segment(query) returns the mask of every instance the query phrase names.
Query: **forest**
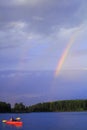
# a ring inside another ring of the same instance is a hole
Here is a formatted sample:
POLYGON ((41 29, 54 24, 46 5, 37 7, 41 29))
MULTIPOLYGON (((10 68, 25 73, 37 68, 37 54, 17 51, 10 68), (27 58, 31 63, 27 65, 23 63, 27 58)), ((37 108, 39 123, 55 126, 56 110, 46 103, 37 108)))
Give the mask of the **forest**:
POLYGON ((62 101, 58 101, 50 102, 40 103, 30 106, 25 106, 22 102, 20 103, 15 103, 13 108, 12 106, 11 108, 11 104, 9 103, 4 102, 0 102, 0 113, 22 113, 37 112, 64 112, 79 111, 87 111, 87 100, 60 100, 62 101))

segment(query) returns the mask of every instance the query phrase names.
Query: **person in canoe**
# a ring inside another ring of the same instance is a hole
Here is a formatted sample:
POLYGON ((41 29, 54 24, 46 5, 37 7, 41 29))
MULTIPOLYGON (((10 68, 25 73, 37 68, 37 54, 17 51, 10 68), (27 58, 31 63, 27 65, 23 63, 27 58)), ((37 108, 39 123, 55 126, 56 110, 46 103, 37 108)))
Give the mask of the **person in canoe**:
POLYGON ((18 120, 13 118, 12 116, 10 119, 10 121, 18 121, 18 120))

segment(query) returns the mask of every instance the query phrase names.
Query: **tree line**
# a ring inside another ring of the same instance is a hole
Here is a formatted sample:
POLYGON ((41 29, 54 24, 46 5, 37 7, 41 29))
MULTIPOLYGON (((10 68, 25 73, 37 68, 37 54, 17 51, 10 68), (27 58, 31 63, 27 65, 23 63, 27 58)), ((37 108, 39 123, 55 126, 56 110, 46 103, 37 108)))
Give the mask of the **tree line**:
POLYGON ((13 108, 12 109, 11 104, 4 102, 0 102, 0 113, 7 113, 7 112, 11 113, 12 112, 17 113, 21 113, 36 112, 61 112, 76 111, 87 111, 87 100, 63 100, 63 101, 47 102, 43 103, 39 103, 35 105, 30 106, 26 106, 22 103, 15 103, 13 108))

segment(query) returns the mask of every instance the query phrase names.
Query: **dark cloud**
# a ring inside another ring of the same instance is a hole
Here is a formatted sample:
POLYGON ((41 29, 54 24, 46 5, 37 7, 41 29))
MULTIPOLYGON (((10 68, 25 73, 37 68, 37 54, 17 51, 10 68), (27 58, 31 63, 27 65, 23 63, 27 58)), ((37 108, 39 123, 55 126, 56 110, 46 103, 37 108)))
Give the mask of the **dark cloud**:
MULTIPOLYGON (((5 23, 1 25, 4 26, 4 24, 8 24, 9 22, 18 21, 24 21, 28 24, 30 25, 27 30, 41 33, 46 34, 51 32, 52 31, 52 27, 56 25, 60 27, 71 27, 76 26, 82 22, 83 22, 84 19, 80 17, 83 17, 80 15, 82 11, 84 13, 85 8, 81 10, 81 7, 85 5, 87 2, 86 0, 85 3, 79 0, 76 1, 74 0, 73 1, 69 0, 68 1, 64 0, 58 1, 60 0, 53 0, 49 2, 48 0, 43 2, 44 1, 39 2, 39 0, 37 0, 37 2, 36 6, 31 6, 31 4, 30 3, 22 5, 12 4, 11 0, 7 6, 5 1, 1 1, 0 6, 1 4, 0 13, 0 23, 5 23), (39 19, 36 19, 33 17, 39 17, 39 19), (42 18, 42 22, 40 19, 40 18, 42 18), (80 13, 78 13, 79 11, 80 9, 80 13), (76 15, 77 13, 78 15, 78 16, 76 15), (41 4, 42 3, 44 4, 41 4)), ((33 0, 33 4, 34 2, 34 0, 33 0)), ((7 2, 8 3, 8 0, 7 2)), ((86 9, 86 6, 85 7, 86 9)))
POLYGON ((16 45, 12 44, 14 45, 10 44, 12 45, 6 45, 2 46, 1 44, 0 48, 1 50, 6 49, 10 49, 18 47, 20 45, 16 45))

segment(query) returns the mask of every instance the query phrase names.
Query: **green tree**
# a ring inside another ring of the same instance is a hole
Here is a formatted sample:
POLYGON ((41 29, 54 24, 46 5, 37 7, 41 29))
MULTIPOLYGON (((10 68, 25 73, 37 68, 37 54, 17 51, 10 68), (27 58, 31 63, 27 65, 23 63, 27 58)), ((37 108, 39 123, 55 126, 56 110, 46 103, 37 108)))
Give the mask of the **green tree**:
POLYGON ((15 103, 14 108, 14 112, 20 113, 21 111, 21 113, 24 112, 25 112, 25 105, 22 104, 24 103, 15 103))
POLYGON ((11 105, 9 103, 1 102, 0 103, 0 113, 4 113, 11 112, 11 105))

